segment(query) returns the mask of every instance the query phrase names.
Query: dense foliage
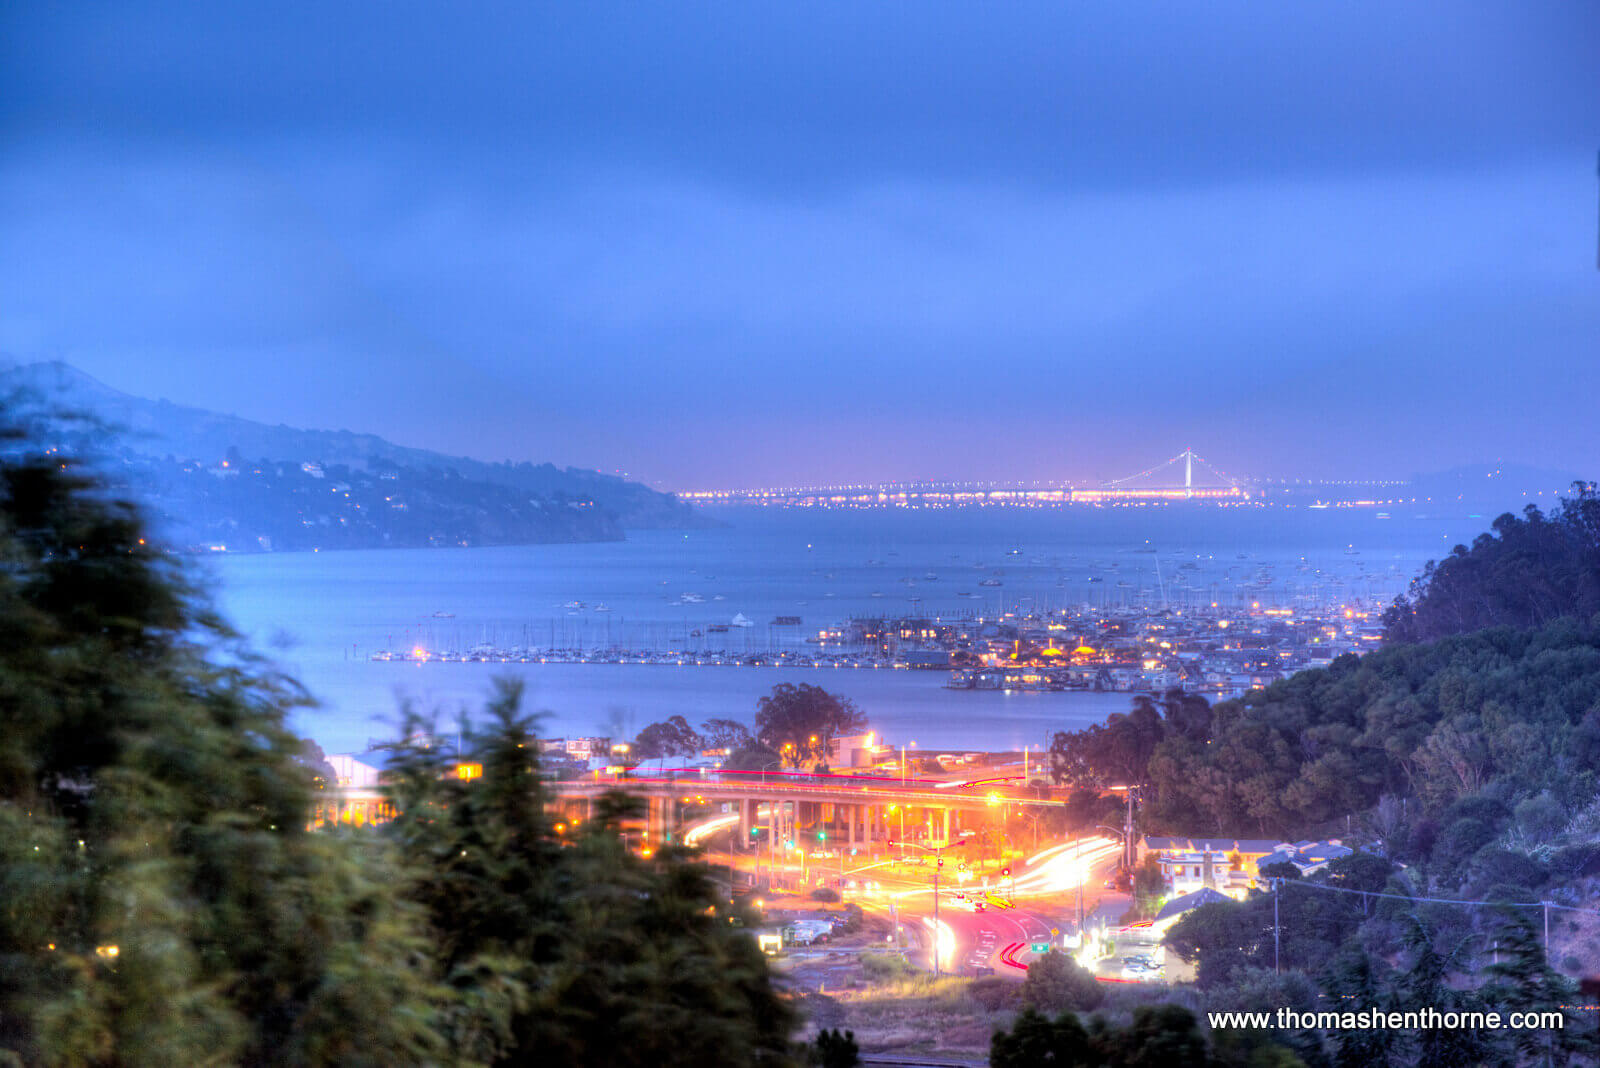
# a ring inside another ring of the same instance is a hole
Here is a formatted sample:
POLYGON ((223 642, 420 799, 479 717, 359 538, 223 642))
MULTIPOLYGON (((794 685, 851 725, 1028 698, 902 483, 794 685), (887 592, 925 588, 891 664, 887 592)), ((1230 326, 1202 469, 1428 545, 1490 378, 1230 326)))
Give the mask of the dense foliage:
POLYGON ((1128 1027, 1114 1027, 1101 1017, 1092 1018, 1087 1027, 1072 1013, 1063 1013, 1053 1020, 1030 1008, 1023 1011, 1009 1031, 996 1031, 991 1044, 990 1065, 994 1068, 1122 1068, 1162 1065, 1204 1066, 1210 1062, 1206 1040, 1193 1013, 1175 1004, 1136 1007, 1128 1027))
POLYGON ((611 797, 576 836, 559 836, 545 815, 534 742, 513 685, 500 688, 485 729, 459 755, 400 742, 393 753, 394 795, 404 816, 381 830, 312 830, 314 798, 326 768, 285 728, 285 713, 304 697, 209 614, 170 557, 150 547, 137 514, 58 457, 15 440, 0 461, 0 781, 0 1062, 34 1065, 188 1064, 791 1064, 791 1011, 770 985, 763 956, 691 855, 668 848, 643 861, 626 852, 617 830, 631 802, 611 797), (468 783, 449 773, 461 755, 483 765, 482 779, 468 783))
MULTIPOLYGON (((770 985, 764 959, 743 926, 748 918, 728 906, 690 853, 667 847, 642 860, 627 850, 619 831, 636 804, 621 794, 608 795, 570 842, 556 834, 546 814, 531 720, 520 712, 521 686, 505 680, 489 708, 488 729, 470 733, 472 759, 482 765, 482 779, 466 782, 451 774, 456 756, 407 742, 396 745, 390 764, 399 816, 389 827, 410 876, 404 895, 425 909, 437 981, 453 992, 452 1013, 439 1024, 450 1046, 480 1063, 520 1062, 536 1051, 543 1064, 640 1066, 717 1063, 720 1058, 751 1064, 786 1064, 791 1014, 770 985)), ((428 737, 428 724, 412 719, 403 736, 428 737)))
POLYGON ((282 718, 299 696, 293 685, 257 663, 221 625, 201 612, 168 558, 149 547, 133 508, 112 500, 55 455, 12 453, 0 466, 0 683, 0 989, 0 1046, 26 1064, 392 1062, 424 1057, 438 1049, 426 1019, 437 1001, 422 971, 412 907, 393 894, 393 857, 380 846, 307 831, 314 780, 282 718))
POLYGON ((1051 951, 1032 961, 1022 985, 1021 998, 1023 1005, 1044 1013, 1081 1012, 1096 1009, 1104 999, 1104 989, 1094 975, 1065 953, 1051 951))
POLYGON ((1507 806, 1544 794, 1568 816, 1595 798, 1600 747, 1600 622, 1560 620, 1536 631, 1498 628, 1424 644, 1391 646, 1364 656, 1343 656, 1326 669, 1310 670, 1200 714, 1182 711, 1192 699, 1138 700, 1133 711, 1087 731, 1057 735, 1052 755, 1057 779, 1091 787, 1113 778, 1144 787, 1143 830, 1190 834, 1302 836, 1333 821, 1361 817, 1386 797, 1412 799, 1411 814, 1440 813, 1461 798, 1487 792, 1507 806))
POLYGON ((1100 789, 1112 785, 1142 786, 1148 781, 1150 760, 1157 745, 1168 737, 1183 738, 1204 745, 1212 729, 1212 706, 1204 697, 1172 688, 1158 699, 1142 694, 1134 696, 1129 713, 1112 713, 1103 725, 1097 723, 1079 732, 1057 732, 1053 737, 1050 753, 1052 778, 1058 783, 1067 783, 1098 796, 1100 789))
POLYGON ((1399 597, 1385 614, 1386 638, 1392 642, 1420 642, 1497 626, 1539 627, 1563 616, 1590 618, 1600 612, 1600 497, 1593 482, 1573 485, 1573 495, 1546 514, 1530 504, 1521 517, 1507 512, 1494 521, 1491 532, 1480 535, 1470 548, 1458 545, 1443 561, 1430 562, 1406 595, 1399 597))
MULTIPOLYGON (((1559 908, 1591 905, 1600 872, 1600 504, 1592 485, 1582 485, 1557 511, 1500 517, 1491 533, 1427 570, 1386 615, 1387 644, 1363 657, 1348 656, 1212 708, 1179 693, 1137 698, 1131 711, 1089 730, 1057 734, 1051 753, 1054 778, 1088 792, 1126 783, 1139 795, 1141 831, 1198 836, 1350 839, 1364 849, 1305 879, 1289 864, 1262 871, 1277 881, 1241 900, 1206 904, 1185 915, 1167 934, 1168 950, 1193 965, 1210 1010, 1312 1010, 1340 1004, 1396 1010, 1544 1010, 1566 1014, 1565 1027, 1529 1031, 1387 1030, 1213 1031, 1210 1055, 1216 1063, 1387 1065, 1563 1063, 1594 1055, 1594 1027, 1571 1010, 1579 1000, 1569 975, 1593 968, 1586 920, 1559 908), (1547 957, 1546 939, 1561 961, 1558 971, 1547 957)), ((1034 1018, 1031 1039, 1080 1051, 1091 1036, 1077 1023, 1050 1027, 1034 1018)))
POLYGON ((1154 748, 1147 768, 1151 822, 1193 833, 1292 835, 1372 809, 1383 795, 1417 798, 1430 812, 1440 812, 1461 798, 1487 791, 1508 805, 1546 792, 1570 810, 1582 806, 1596 795, 1595 757, 1600 754, 1600 621, 1562 620, 1535 631, 1501 628, 1443 639, 1430 645, 1388 647, 1359 658, 1343 656, 1327 669, 1308 671, 1215 708, 1211 735, 1203 743, 1182 735, 1164 737, 1154 748))
POLYGON ((781 683, 773 687, 772 692, 760 698, 755 718, 755 737, 764 745, 782 754, 788 763, 797 767, 806 761, 822 759, 834 738, 859 732, 866 727, 866 718, 849 699, 840 697, 812 684, 781 683))

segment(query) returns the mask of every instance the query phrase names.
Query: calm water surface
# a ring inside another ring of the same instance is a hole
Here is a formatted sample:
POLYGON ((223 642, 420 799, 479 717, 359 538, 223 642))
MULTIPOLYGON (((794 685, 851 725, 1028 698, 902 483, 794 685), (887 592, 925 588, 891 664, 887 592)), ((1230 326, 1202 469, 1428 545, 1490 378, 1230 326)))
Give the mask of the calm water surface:
POLYGON ((398 701, 409 699, 452 717, 480 705, 493 675, 523 676, 547 733, 631 735, 648 722, 679 713, 695 724, 713 716, 750 720, 758 697, 779 681, 813 681, 853 699, 887 739, 928 749, 1016 748, 1045 742, 1051 730, 1082 726, 1128 706, 1128 695, 980 693, 944 690, 942 672, 600 665, 374 663, 368 655, 380 648, 466 649, 475 644, 748 650, 798 646, 806 635, 855 615, 923 613, 949 616, 1084 604, 1313 604, 1362 598, 1377 604, 1399 592, 1422 565, 1487 526, 1481 519, 1376 519, 1373 512, 1152 508, 1141 509, 879 513, 727 513, 737 525, 715 531, 642 531, 621 543, 440 550, 391 550, 227 556, 210 560, 218 600, 230 619, 306 683, 322 706, 299 714, 295 725, 331 752, 363 751, 371 739, 388 737, 398 701), (706 630, 738 613, 757 623, 719 635, 706 630), (801 627, 773 625, 778 615, 801 617, 801 627))

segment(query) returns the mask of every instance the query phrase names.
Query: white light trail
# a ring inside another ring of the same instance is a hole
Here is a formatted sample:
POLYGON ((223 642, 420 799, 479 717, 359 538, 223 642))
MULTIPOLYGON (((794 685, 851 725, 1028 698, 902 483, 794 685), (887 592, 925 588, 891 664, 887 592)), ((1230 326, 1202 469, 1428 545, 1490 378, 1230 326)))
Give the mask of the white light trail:
POLYGON ((692 847, 697 846, 707 837, 738 822, 740 816, 736 813, 714 816, 696 824, 685 831, 683 837, 684 845, 692 847))
POLYGON ((1044 851, 1033 858, 1026 872, 1015 877, 1010 888, 1016 893, 1049 893, 1073 889, 1087 880, 1093 867, 1117 855, 1122 847, 1114 840, 1102 837, 1098 837, 1044 851))

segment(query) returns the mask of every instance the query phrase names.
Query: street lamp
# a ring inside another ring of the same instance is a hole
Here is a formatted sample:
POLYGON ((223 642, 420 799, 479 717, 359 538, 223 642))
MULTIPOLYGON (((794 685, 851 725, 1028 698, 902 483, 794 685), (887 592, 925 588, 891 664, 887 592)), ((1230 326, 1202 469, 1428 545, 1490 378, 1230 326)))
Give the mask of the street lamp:
MULTIPOLYGON (((935 979, 940 977, 940 956, 939 885, 943 862, 942 851, 957 842, 948 840, 939 845, 925 845, 915 842, 916 847, 935 853, 936 857, 933 892, 934 896, 933 919, 934 926, 932 959, 935 979)), ((956 841, 964 840, 975 832, 968 830, 958 834, 956 841)))

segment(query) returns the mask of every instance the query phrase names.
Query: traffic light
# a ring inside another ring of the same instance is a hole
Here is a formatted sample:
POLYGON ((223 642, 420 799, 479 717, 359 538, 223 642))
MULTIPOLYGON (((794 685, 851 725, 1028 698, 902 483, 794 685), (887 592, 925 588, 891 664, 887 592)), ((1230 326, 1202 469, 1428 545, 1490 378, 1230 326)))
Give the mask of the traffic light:
POLYGON ((817 838, 819 842, 825 842, 827 836, 825 830, 819 830, 817 834, 817 838))
POLYGON ((1011 874, 1011 869, 1007 866, 1001 868, 1000 875, 1004 878, 1010 878, 1011 874))
POLYGON ((750 830, 750 837, 755 838, 759 836, 759 828, 753 826, 750 830))

